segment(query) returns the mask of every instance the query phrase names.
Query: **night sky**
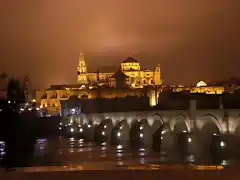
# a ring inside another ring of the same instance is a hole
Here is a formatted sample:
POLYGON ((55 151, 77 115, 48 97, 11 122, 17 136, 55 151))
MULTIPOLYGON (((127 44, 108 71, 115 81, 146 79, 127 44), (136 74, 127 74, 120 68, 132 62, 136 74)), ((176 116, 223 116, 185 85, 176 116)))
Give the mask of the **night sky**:
POLYGON ((154 68, 156 64, 160 63, 165 82, 169 84, 176 83, 188 84, 195 83, 199 80, 217 80, 226 79, 232 76, 240 76, 240 0, 0 0, 0 72, 4 71, 13 76, 18 77, 29 76, 33 88, 46 87, 50 84, 66 84, 75 83, 79 52, 85 52, 90 71, 95 71, 98 66, 118 66, 130 52, 141 64, 143 68, 154 68))

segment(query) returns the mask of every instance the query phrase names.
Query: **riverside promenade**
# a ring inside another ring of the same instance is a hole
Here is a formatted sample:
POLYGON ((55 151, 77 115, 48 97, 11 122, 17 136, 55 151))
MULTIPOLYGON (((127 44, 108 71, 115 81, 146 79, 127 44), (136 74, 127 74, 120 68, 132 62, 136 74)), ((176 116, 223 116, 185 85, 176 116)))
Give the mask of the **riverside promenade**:
POLYGON ((19 168, 12 172, 5 172, 3 168, 0 171, 0 179, 3 180, 7 179, 16 180, 59 180, 63 179, 76 180, 82 179, 83 180, 96 180, 101 179, 108 180, 135 179, 139 179, 153 180, 157 179, 176 180, 186 180, 190 179, 199 180, 240 180, 240 173, 239 168, 222 168, 214 169, 214 166, 210 166, 204 170, 199 170, 182 165, 177 165, 170 167, 163 166, 158 168, 156 166, 148 167, 135 166, 133 167, 129 166, 121 169, 112 168, 107 170, 104 168, 109 168, 106 164, 101 169, 99 165, 92 164, 87 166, 64 166, 42 167, 19 168))

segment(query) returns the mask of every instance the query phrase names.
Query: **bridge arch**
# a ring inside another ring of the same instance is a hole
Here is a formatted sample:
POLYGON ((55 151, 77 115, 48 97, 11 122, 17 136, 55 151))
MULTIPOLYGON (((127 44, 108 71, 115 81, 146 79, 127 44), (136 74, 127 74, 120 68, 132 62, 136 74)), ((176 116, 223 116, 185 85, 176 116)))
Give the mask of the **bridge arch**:
POLYGON ((123 147, 128 147, 128 143, 130 139, 130 130, 129 126, 127 122, 127 120, 121 120, 123 121, 119 121, 113 128, 111 134, 111 143, 114 145, 123 145, 123 147))
POLYGON ((221 124, 217 118, 217 117, 212 114, 208 113, 209 114, 205 114, 203 117, 204 122, 203 126, 210 121, 214 123, 217 127, 220 132, 223 132, 223 128, 222 128, 221 124))
POLYGON ((234 121, 238 122, 235 126, 234 131, 234 135, 240 136, 240 114, 236 116, 236 120, 234 121))
POLYGON ((219 136, 221 133, 221 127, 218 121, 215 116, 214 116, 210 114, 207 114, 203 117, 204 119, 203 125, 199 131, 198 136, 199 143, 200 153, 203 158, 207 159, 211 158, 212 154, 211 153, 211 148, 214 142, 214 137, 219 136))
POLYGON ((113 123, 111 119, 106 119, 102 121, 98 126, 95 132, 95 137, 98 143, 99 142, 110 142, 111 138, 111 135, 113 127, 113 123))
POLYGON ((151 120, 149 120, 153 122, 151 124, 149 121, 150 126, 151 125, 156 121, 160 121, 163 125, 164 121, 162 115, 160 113, 156 113, 151 116, 151 120))
POLYGON ((185 115, 181 114, 177 114, 174 119, 173 122, 174 120, 172 127, 172 129, 175 134, 179 134, 187 132, 189 132, 190 128, 189 121, 187 117, 185 115))
POLYGON ((143 119, 139 121, 136 121, 132 124, 130 132, 130 138, 131 146, 134 148, 138 148, 149 147, 151 145, 152 141, 152 137, 151 128, 149 124, 148 123, 147 119, 143 119))

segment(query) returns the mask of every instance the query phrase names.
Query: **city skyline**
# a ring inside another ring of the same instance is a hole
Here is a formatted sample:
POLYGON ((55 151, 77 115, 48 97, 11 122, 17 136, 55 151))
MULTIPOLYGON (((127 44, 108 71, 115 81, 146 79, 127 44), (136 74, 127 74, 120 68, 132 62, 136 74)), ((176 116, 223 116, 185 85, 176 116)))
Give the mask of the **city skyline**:
POLYGON ((37 2, 26 0, 0 0, 0 21, 1 25, 0 36, 0 72, 5 72, 11 75, 19 77, 29 76, 33 87, 47 87, 51 84, 71 84, 76 83, 76 70, 80 50, 85 53, 90 70, 94 71, 99 66, 116 66, 126 58, 130 51, 135 59, 139 61, 144 68, 152 68, 160 62, 162 75, 167 84, 194 84, 200 80, 218 80, 227 79, 232 76, 240 77, 238 67, 240 56, 240 45, 239 24, 240 20, 239 7, 239 1, 213 0, 209 2, 204 0, 192 2, 188 0, 178 1, 130 1, 124 1, 119 2, 106 0, 101 2, 95 1, 81 1, 71 0, 66 3, 53 0, 37 2))

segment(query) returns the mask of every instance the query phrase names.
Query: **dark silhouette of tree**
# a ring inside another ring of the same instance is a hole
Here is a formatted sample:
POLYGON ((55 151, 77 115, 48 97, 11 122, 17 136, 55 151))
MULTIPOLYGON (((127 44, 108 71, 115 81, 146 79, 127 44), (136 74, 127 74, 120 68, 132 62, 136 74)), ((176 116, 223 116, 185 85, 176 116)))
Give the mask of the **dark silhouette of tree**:
MULTIPOLYGON (((2 162, 3 167, 8 168, 20 166, 24 166, 28 165, 28 157, 33 153, 33 149, 35 142, 35 134, 29 134, 29 130, 27 129, 25 117, 20 116, 19 111, 18 112, 20 103, 25 103, 25 97, 24 90, 22 89, 20 81, 14 79, 10 79, 7 88, 7 99, 5 104, 3 113, 1 118, 0 125, 2 133, 2 140, 5 141, 5 150, 6 154, 2 162)), ((26 117, 31 118, 31 117, 26 117)))
POLYGON ((23 89, 21 88, 21 84, 19 80, 11 79, 10 80, 8 84, 7 91, 7 98, 9 101, 13 101, 17 103, 15 104, 25 103, 25 95, 23 89))

